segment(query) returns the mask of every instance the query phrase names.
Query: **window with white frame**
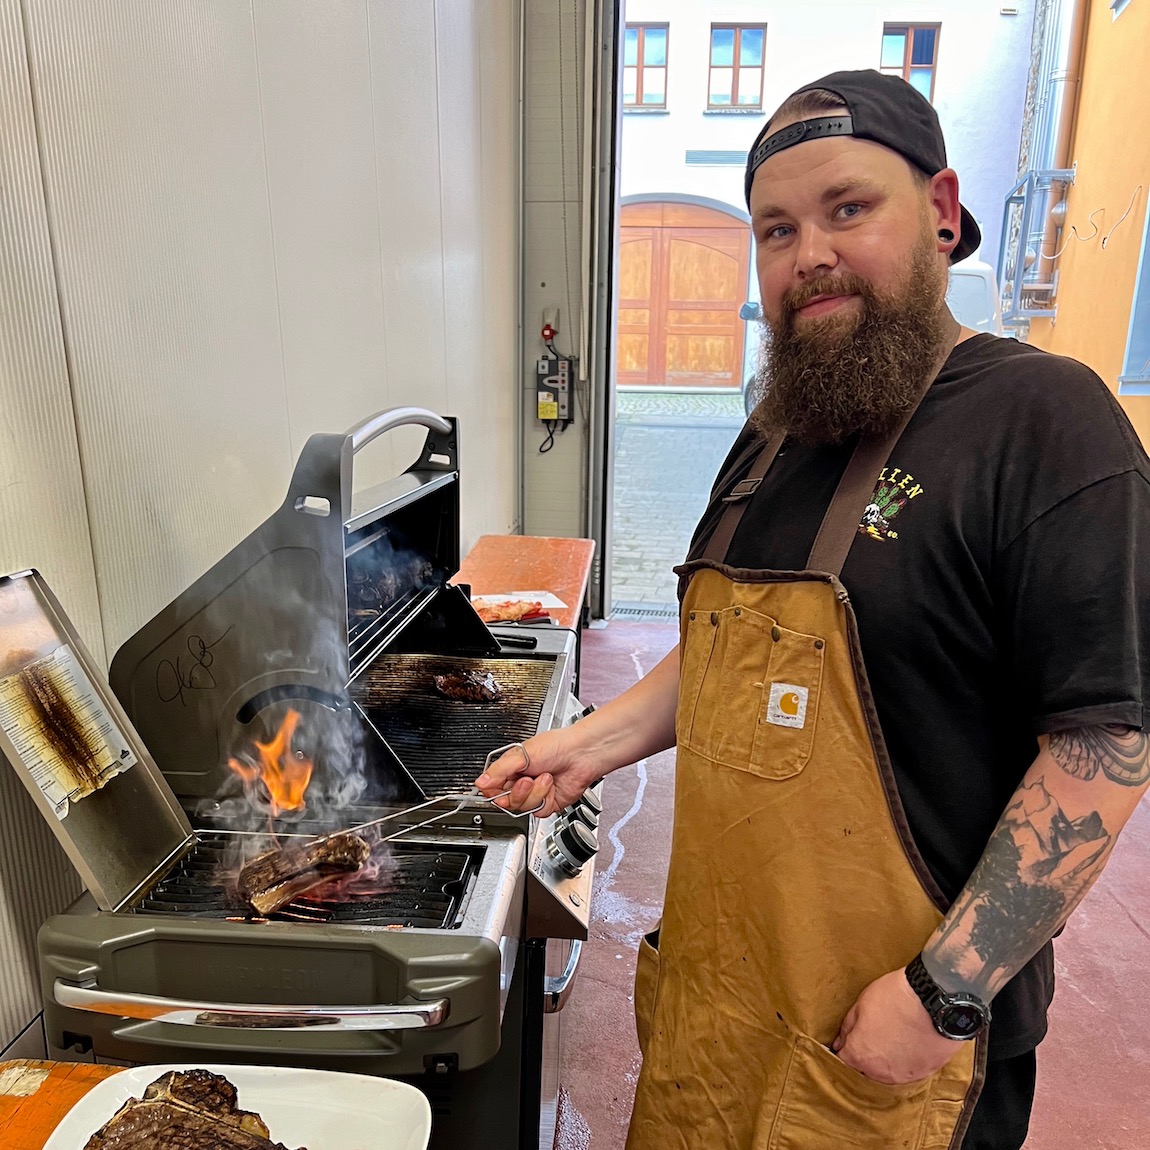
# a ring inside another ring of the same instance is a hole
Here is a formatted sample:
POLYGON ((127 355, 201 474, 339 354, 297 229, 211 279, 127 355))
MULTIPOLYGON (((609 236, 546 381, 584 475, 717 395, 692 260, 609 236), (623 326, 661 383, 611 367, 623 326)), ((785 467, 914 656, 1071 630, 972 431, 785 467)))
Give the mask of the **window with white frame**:
POLYGON ((627 108, 645 107, 662 109, 666 107, 668 24, 626 25, 624 33, 623 86, 623 105, 627 108))
POLYGON ((765 25, 716 25, 711 27, 708 109, 740 108, 747 110, 762 110, 765 25))
POLYGON ((1150 210, 1146 215, 1146 220, 1132 304, 1124 367, 1118 381, 1120 394, 1137 394, 1150 395, 1150 210))

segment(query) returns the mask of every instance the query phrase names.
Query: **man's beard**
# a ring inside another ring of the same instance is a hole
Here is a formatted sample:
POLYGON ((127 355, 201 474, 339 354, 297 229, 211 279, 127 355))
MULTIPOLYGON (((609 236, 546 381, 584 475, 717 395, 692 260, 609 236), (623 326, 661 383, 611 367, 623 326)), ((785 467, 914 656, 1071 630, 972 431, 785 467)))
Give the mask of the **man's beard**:
POLYGON ((949 336, 952 321, 943 303, 946 282, 942 280, 932 233, 925 232, 908 263, 901 285, 889 294, 879 294, 867 281, 855 275, 825 276, 785 295, 781 317, 764 332, 755 387, 761 398, 749 418, 764 437, 783 429, 796 441, 809 444, 840 443, 853 434, 880 435, 891 431, 918 400, 926 377, 949 336), (796 329, 795 312, 808 301, 822 294, 852 294, 861 299, 863 311, 811 320, 796 329))

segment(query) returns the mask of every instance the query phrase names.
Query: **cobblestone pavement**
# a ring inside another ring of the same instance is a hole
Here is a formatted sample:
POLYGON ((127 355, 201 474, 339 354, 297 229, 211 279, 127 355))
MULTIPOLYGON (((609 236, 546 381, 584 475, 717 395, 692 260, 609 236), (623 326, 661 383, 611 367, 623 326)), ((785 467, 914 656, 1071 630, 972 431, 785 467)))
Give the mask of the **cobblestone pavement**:
POLYGON ((619 392, 617 398, 612 591, 613 608, 618 618, 676 613, 676 580, 671 569, 684 557, 695 524, 704 509, 711 484, 743 421, 742 396, 735 394, 647 392, 619 392))

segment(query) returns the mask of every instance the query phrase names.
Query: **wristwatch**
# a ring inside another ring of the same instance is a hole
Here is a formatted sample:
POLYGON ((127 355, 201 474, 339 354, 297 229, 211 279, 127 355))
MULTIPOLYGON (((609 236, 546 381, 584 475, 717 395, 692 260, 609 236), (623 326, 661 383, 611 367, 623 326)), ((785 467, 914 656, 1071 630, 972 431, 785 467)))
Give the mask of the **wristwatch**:
POLYGON ((936 983, 926 968, 920 954, 913 959, 905 971, 908 982, 927 1010, 938 1033, 948 1038, 961 1041, 973 1039, 983 1032, 991 1020, 991 1012, 988 1006, 975 995, 962 993, 953 994, 945 991, 936 983))

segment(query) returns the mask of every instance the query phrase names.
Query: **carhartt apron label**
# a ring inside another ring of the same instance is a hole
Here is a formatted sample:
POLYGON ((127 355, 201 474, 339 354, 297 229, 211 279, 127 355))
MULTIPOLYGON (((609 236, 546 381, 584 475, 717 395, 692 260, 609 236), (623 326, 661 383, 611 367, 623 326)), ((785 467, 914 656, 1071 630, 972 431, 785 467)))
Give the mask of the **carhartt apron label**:
POLYGON ((766 722, 776 725, 801 729, 805 726, 809 693, 808 688, 786 683, 772 683, 767 707, 766 722))

